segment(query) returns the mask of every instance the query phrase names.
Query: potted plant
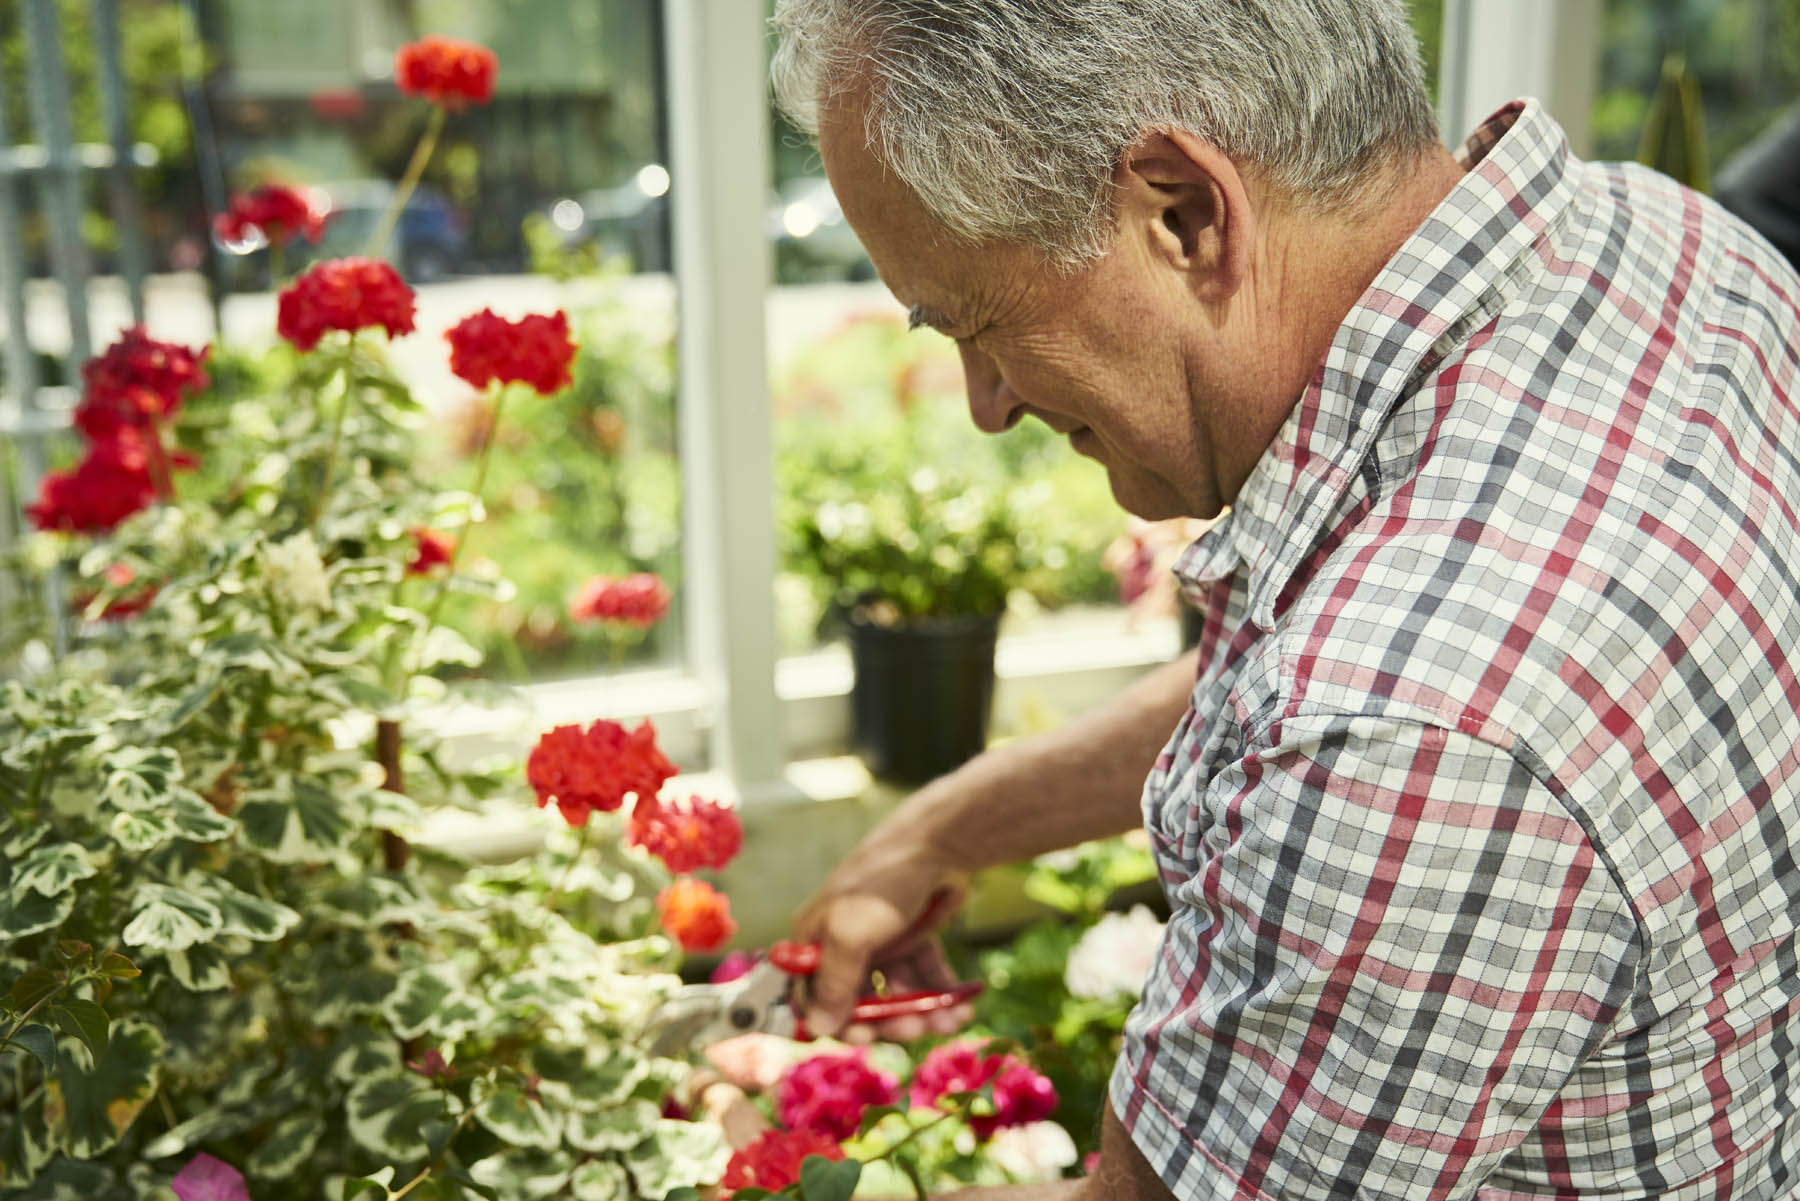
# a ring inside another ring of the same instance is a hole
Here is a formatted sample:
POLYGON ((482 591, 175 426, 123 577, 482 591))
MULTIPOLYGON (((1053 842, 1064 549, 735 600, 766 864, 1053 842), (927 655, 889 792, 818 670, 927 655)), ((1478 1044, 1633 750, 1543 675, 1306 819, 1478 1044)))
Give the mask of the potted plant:
POLYGON ((851 698, 853 743, 876 776, 916 784, 951 770, 984 748, 991 707, 995 639, 1009 595, 1041 561, 1030 513, 1044 501, 1046 488, 1021 484, 961 414, 956 368, 920 354, 922 343, 895 320, 863 317, 823 342, 785 390, 777 456, 779 517, 786 570, 807 582, 825 625, 846 631, 855 674, 851 698))

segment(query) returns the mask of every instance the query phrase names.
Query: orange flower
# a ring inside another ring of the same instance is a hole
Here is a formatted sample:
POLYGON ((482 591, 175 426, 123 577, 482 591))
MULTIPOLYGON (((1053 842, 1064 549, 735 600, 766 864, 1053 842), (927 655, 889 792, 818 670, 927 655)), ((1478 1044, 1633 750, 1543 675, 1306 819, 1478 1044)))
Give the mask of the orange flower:
POLYGON ((468 103, 485 104, 493 97, 498 57, 489 49, 476 43, 438 36, 429 36, 421 40, 401 46, 395 59, 395 82, 401 92, 418 96, 452 110, 459 110, 468 103))
POLYGON ((571 383, 570 367, 576 348, 570 337, 566 314, 560 310, 551 315, 528 315, 513 323, 499 316, 485 308, 449 329, 445 336, 452 346, 451 371, 478 389, 493 383, 524 382, 543 395, 550 396, 571 383))
POLYGON ((674 881, 659 893, 656 904, 663 930, 678 941, 686 950, 709 951, 724 945, 738 929, 730 914, 728 898, 704 880, 683 878, 674 881))
POLYGON ((391 265, 383 261, 360 258, 346 258, 322 262, 311 268, 280 293, 278 303, 278 333, 302 351, 311 351, 328 330, 354 331, 369 326, 381 325, 392 338, 414 330, 415 295, 391 265))

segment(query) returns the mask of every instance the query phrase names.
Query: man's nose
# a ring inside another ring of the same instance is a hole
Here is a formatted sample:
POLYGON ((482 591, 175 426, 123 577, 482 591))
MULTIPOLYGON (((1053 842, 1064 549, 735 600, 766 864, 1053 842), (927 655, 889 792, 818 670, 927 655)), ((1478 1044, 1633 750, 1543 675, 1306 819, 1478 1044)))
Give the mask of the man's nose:
POLYGON ((975 425, 986 433, 1000 433, 1012 427, 1024 413, 1024 404, 1007 384, 1003 372, 992 358, 970 344, 963 343, 958 346, 963 367, 970 411, 975 425))

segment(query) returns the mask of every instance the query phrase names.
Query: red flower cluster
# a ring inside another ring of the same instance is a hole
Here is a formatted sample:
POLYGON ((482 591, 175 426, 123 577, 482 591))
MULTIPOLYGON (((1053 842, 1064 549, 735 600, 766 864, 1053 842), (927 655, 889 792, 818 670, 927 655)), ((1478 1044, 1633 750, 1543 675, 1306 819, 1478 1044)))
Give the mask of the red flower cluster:
POLYGON ((382 261, 360 258, 345 258, 321 262, 306 272, 278 295, 278 333, 304 352, 313 349, 327 330, 353 331, 370 326, 382 326, 392 338, 414 330, 415 295, 390 264, 382 261))
POLYGON ((632 812, 629 833, 629 842, 661 858, 671 872, 678 874, 702 870, 723 870, 742 848, 743 828, 733 808, 694 796, 684 801, 659 802, 653 798, 639 800, 632 812))
POLYGON ((458 111, 467 103, 485 104, 493 97, 498 57, 489 49, 476 43, 438 36, 429 36, 419 41, 403 45, 395 56, 395 81, 399 90, 458 111))
POLYGON ((208 386, 203 365, 208 353, 149 338, 141 325, 126 330, 112 346, 83 365, 84 396, 74 413, 74 422, 90 441, 87 454, 75 468, 47 474, 41 482, 39 498, 25 510, 38 529, 91 533, 105 532, 170 490, 172 470, 194 466, 189 456, 168 453, 163 447, 161 426, 178 412, 186 393, 208 386))
POLYGON ((491 382, 528 384, 542 395, 550 396, 571 383, 570 367, 576 348, 570 337, 567 316, 561 309, 550 316, 531 314, 513 323, 484 308, 445 331, 451 347, 451 371, 476 388, 486 388, 491 382))
POLYGON ((301 190, 281 184, 262 184, 248 192, 233 197, 226 212, 216 217, 213 224, 215 234, 221 241, 231 244, 244 244, 259 234, 269 244, 285 246, 296 237, 303 237, 310 243, 319 243, 330 212, 315 207, 309 195, 301 190))
POLYGON ((149 430, 178 413, 186 393, 206 388, 210 381, 203 367, 209 352, 206 348, 198 352, 177 344, 151 339, 141 325, 127 328, 111 346, 82 366, 84 397, 73 413, 75 425, 92 440, 113 440, 123 430, 149 430))
POLYGON ((935 1047, 915 1069, 909 1092, 913 1107, 930 1107, 949 1095, 975 1092, 992 1083, 994 1113, 972 1115, 969 1124, 978 1138, 986 1139, 999 1129, 1044 1120, 1054 1112, 1058 1099, 1053 1083, 1013 1055, 983 1053, 984 1043, 961 1040, 935 1047))
POLYGON ((692 878, 682 878, 674 881, 658 894, 656 906, 663 930, 689 951, 705 951, 717 949, 730 939, 737 929, 737 925, 730 915, 729 899, 704 881, 692 878))
POLYGON ((560 725, 544 734, 527 758, 527 780, 535 791, 540 808, 554 801, 570 826, 584 827, 593 811, 614 811, 621 807, 628 795, 635 794, 640 801, 651 800, 676 770, 656 746, 654 729, 647 719, 631 732, 617 722, 597 720, 584 730, 580 725, 560 725))
POLYGON ((440 566, 447 566, 451 563, 456 541, 449 536, 425 527, 415 527, 411 532, 417 547, 415 555, 407 567, 407 573, 417 575, 427 575, 440 566))
POLYGON ((896 1079, 870 1066, 864 1050, 858 1047, 844 1053, 813 1056, 795 1065, 779 1083, 776 1096, 777 1112, 781 1122, 791 1130, 818 1131, 840 1141, 854 1137, 859 1131, 864 1113, 871 1107, 893 1105, 900 1095, 896 1079))
POLYGON ((755 1188, 778 1191, 798 1181, 802 1164, 806 1158, 816 1155, 834 1161, 845 1159, 843 1149, 829 1136, 816 1131, 785 1131, 769 1130, 749 1145, 734 1152, 720 1181, 720 1188, 728 1190, 755 1188))
POLYGON ((653 573, 639 572, 620 578, 597 575, 584 582, 569 606, 570 617, 580 622, 599 621, 620 623, 648 629, 666 614, 670 601, 670 591, 662 579, 653 573))

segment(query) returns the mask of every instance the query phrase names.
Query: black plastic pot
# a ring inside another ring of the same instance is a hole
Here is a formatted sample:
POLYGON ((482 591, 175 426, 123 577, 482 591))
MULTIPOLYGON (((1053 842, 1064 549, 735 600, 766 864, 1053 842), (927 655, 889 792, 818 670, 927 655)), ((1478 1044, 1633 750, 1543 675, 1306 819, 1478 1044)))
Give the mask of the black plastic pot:
POLYGON ((924 783, 961 765, 985 747, 994 686, 994 656, 999 616, 935 618, 884 628, 852 612, 847 623, 855 675, 852 693, 852 744, 875 776, 904 783, 924 783))

